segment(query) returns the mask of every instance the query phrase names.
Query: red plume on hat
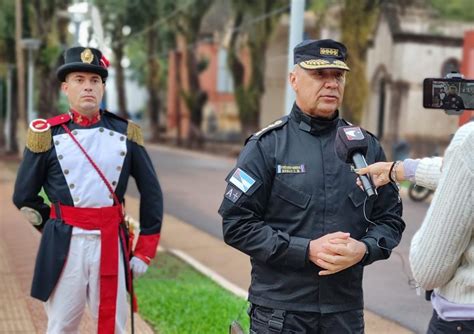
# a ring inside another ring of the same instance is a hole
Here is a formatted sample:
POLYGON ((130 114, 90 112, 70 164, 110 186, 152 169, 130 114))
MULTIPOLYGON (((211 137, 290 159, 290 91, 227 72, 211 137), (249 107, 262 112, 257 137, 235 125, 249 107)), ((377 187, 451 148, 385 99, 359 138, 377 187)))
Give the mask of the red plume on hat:
POLYGON ((107 68, 109 67, 110 63, 110 62, 103 54, 100 60, 100 63, 102 67, 107 68))

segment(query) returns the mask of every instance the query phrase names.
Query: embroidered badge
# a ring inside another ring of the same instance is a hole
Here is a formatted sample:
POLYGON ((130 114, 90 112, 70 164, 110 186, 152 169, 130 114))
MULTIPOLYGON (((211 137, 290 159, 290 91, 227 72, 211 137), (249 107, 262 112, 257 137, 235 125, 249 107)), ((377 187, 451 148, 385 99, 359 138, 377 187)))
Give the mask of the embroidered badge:
POLYGON ((234 185, 243 192, 245 193, 251 188, 254 183, 255 185, 255 180, 240 168, 237 168, 229 180, 234 185))
POLYGON ((225 193, 225 197, 231 201, 231 202, 236 203, 237 200, 241 197, 242 193, 243 192, 238 189, 237 189, 231 185, 229 184, 228 183, 225 193))
POLYGON ((295 173, 304 173, 306 172, 304 164, 298 165, 279 165, 281 164, 277 165, 277 172, 278 174, 295 173))
POLYGON ((320 54, 323 55, 337 56, 339 55, 339 51, 338 49, 330 48, 320 48, 320 54))
POLYGON ((93 62, 94 56, 92 52, 89 48, 86 48, 80 55, 81 60, 83 63, 87 63, 89 64, 93 62))

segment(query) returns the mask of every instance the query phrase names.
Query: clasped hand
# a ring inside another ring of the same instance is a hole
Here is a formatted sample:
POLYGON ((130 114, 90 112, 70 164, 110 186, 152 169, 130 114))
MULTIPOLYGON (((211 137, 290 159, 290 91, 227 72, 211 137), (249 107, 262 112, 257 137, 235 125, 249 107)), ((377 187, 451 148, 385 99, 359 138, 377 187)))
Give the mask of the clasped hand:
POLYGON ((366 251, 367 246, 363 243, 350 237, 350 233, 339 232, 335 232, 311 241, 309 247, 309 260, 323 269, 319 274, 320 276, 329 275, 339 272, 361 261, 366 251))

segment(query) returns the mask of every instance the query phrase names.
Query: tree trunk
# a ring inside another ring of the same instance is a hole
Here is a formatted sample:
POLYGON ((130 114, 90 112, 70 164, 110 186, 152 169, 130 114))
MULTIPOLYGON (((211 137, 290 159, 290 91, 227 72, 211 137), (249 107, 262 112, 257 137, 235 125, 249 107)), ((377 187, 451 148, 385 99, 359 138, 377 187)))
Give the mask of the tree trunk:
POLYGON ((204 138, 201 130, 203 107, 207 100, 207 93, 202 90, 199 81, 199 72, 197 66, 196 51, 185 48, 185 56, 187 69, 189 89, 187 92, 184 92, 186 102, 190 115, 190 122, 187 145, 189 147, 195 146, 202 147, 204 143, 204 138))
POLYGON ((129 117, 127 110, 126 96, 125 83, 125 73, 123 68, 121 62, 123 58, 124 50, 124 46, 122 41, 117 41, 113 50, 115 58, 116 83, 117 94, 118 98, 118 104, 119 108, 117 111, 117 113, 120 117, 127 118, 129 117))
POLYGON ((159 94, 160 82, 160 65, 156 55, 158 34, 154 29, 150 29, 147 34, 148 63, 147 84, 147 88, 149 97, 148 104, 148 113, 150 121, 151 141, 157 142, 160 137, 160 120, 159 116, 161 107, 161 103, 159 94))
MULTIPOLYGON (((36 85, 39 91, 37 108, 38 106, 38 117, 43 118, 48 118, 59 113, 58 103, 60 87, 60 83, 56 76, 56 69, 63 63, 62 58, 62 52, 59 53, 53 66, 48 62, 37 61, 37 78, 42 78, 45 80, 41 82, 36 79, 36 85)), ((58 46, 67 45, 69 19, 68 17, 60 16, 56 18, 56 28, 58 39, 58 46)), ((42 32, 43 37, 41 45, 47 47, 51 32, 42 32)), ((58 7, 57 11, 66 11, 68 6, 68 1, 59 1, 58 7)), ((38 25, 41 26, 41 20, 38 20, 38 25)), ((52 46, 54 49, 56 46, 52 46)))

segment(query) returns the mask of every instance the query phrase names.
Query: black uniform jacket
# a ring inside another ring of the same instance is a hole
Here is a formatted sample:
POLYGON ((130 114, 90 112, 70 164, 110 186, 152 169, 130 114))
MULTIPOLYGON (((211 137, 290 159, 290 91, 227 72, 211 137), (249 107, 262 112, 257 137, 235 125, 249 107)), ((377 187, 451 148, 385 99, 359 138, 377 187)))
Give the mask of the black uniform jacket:
MULTIPOLYGON (((18 173, 13 197, 13 201, 18 208, 28 207, 40 212, 44 222, 38 227, 43 233, 37 257, 31 292, 33 297, 46 301, 52 292, 59 278, 67 257, 72 231, 72 226, 65 224, 59 219, 50 219, 50 208, 38 194, 42 187, 52 203, 59 202, 64 205, 79 207, 104 207, 113 205, 113 200, 104 183, 79 149, 61 126, 51 126, 52 141, 50 150, 40 153, 35 153, 26 148, 18 173)), ((136 142, 127 138, 128 122, 106 111, 101 111, 101 118, 99 122, 85 128, 69 120, 66 124, 102 171, 114 189, 119 200, 123 202, 129 178, 133 176, 141 195, 140 206, 140 238, 144 239, 146 244, 151 244, 155 249, 150 249, 150 255, 154 254, 160 233, 163 211, 163 202, 161 189, 151 161, 144 147, 136 142), (149 242, 152 238, 156 242, 149 242)))
MULTIPOLYGON (((391 184, 378 188, 378 198, 369 200, 364 204, 365 194, 356 184, 356 174, 351 171, 350 165, 339 160, 335 153, 334 142, 338 127, 347 125, 342 119, 322 120, 308 117, 295 105, 290 115, 286 116, 252 136, 245 145, 238 159, 236 168, 226 178, 228 184, 219 212, 223 219, 224 242, 251 256, 252 272, 248 300, 258 305, 278 309, 330 313, 363 308, 362 278, 364 265, 389 257, 391 251, 399 242, 405 225, 401 218, 402 207, 397 188, 391 184), (370 254, 360 263, 338 273, 327 276, 317 276, 321 269, 308 260, 308 247, 311 240, 336 231, 349 232, 352 238, 366 242, 370 254), (364 218, 364 205, 368 219, 364 218)), ((385 159, 383 151, 375 137, 371 136, 366 159, 368 164, 385 159)))

